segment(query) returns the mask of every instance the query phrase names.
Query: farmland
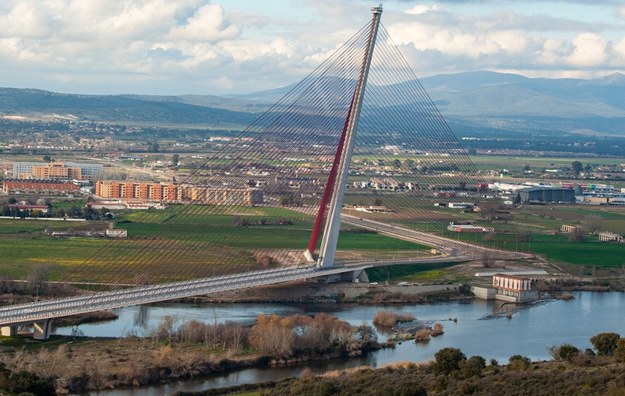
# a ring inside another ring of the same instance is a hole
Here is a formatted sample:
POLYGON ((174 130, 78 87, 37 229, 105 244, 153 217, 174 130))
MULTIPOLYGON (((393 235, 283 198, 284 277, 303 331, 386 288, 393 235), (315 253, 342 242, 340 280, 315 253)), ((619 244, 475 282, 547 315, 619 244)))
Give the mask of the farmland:
MULTIPOLYGON (((193 276, 204 276, 258 268, 254 253, 259 251, 273 258, 276 264, 290 255, 301 255, 308 241, 312 224, 311 218, 298 212, 277 208, 225 208, 214 209, 200 208, 193 214, 182 214, 174 207, 156 212, 131 212, 116 218, 114 226, 128 230, 129 238, 125 240, 79 237, 54 238, 45 230, 88 230, 109 225, 102 222, 79 223, 58 221, 1 220, 0 249, 0 273, 10 277, 24 279, 33 268, 46 267, 52 279, 134 282, 133 276, 149 276, 150 280, 183 279, 193 276), (126 277, 120 277, 117 271, 121 265, 132 269, 126 277)), ((348 227, 341 231, 338 249, 362 257, 373 256, 380 257, 399 254, 415 254, 427 247, 369 232, 361 232, 348 227)))

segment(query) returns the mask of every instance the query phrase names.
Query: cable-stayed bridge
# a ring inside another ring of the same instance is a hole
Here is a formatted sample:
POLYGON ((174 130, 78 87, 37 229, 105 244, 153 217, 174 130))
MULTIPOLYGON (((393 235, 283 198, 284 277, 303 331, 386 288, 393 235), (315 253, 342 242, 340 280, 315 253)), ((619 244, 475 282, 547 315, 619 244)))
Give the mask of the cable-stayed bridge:
MULTIPOLYGON (((4 335, 11 335, 19 325, 33 324, 35 337, 41 339, 48 338, 51 329, 52 319, 69 316, 136 305, 146 304, 240 289, 266 286, 274 284, 313 278, 342 279, 343 275, 349 274, 348 280, 362 276, 366 268, 378 265, 448 262, 461 262, 479 259, 481 250, 487 249, 388 224, 347 216, 344 221, 356 224, 364 228, 375 228, 380 232, 401 238, 415 240, 447 250, 443 255, 419 258, 377 260, 348 265, 320 268, 315 264, 276 268, 184 281, 142 286, 46 301, 0 307, 0 322, 3 326, 4 335)), ((526 258, 528 254, 503 251, 496 252, 507 259, 519 259, 526 258)))
POLYGON ((439 235, 451 221, 465 226, 475 221, 485 224, 506 217, 497 201, 488 197, 480 175, 380 22, 382 7, 374 7, 371 20, 329 58, 244 131, 222 139, 210 147, 204 163, 187 168, 176 183, 113 183, 98 185, 100 195, 115 194, 125 197, 144 196, 168 206, 166 210, 152 209, 130 215, 116 224, 144 237, 109 242, 64 273, 60 281, 108 285, 137 284, 133 287, 105 290, 73 297, 0 308, 0 325, 4 334, 14 334, 18 326, 33 324, 36 338, 48 338, 52 319, 89 312, 313 278, 331 280, 360 278, 368 266, 397 263, 458 262, 478 259, 485 252, 494 252, 500 258, 519 259, 527 255, 489 248, 439 235), (371 244, 387 243, 400 239, 407 243, 396 257, 372 257, 371 244), (452 198, 470 202, 470 210, 452 213, 440 207, 440 201, 452 198), (354 259, 347 248, 341 248, 341 241, 355 235, 359 237, 361 254, 354 259), (425 246, 437 247, 437 253, 411 254, 425 246), (347 207, 365 210, 360 215, 346 214, 347 207), (294 218, 302 212, 315 212, 314 216, 294 218))

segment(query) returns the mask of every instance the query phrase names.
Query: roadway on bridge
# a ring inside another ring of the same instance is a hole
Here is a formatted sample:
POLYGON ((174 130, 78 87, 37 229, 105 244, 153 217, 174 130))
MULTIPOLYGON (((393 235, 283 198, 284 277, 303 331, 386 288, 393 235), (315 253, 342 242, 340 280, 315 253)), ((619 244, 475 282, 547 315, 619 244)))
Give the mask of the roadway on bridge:
POLYGON ((74 315, 135 305, 145 304, 209 294, 218 292, 270 285, 278 283, 302 280, 317 277, 337 275, 347 272, 352 272, 364 269, 351 267, 350 268, 340 267, 320 270, 313 265, 304 265, 278 268, 178 282, 136 287, 113 291, 24 304, 5 306, 0 308, 0 326, 12 326, 43 322, 51 319, 74 315))

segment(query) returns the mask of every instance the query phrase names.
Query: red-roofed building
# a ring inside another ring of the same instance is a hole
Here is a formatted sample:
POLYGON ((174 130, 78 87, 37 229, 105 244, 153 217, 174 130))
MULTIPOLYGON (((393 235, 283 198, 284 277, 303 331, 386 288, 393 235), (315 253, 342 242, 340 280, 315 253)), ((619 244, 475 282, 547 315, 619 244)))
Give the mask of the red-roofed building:
POLYGON ((31 194, 54 195, 61 195, 76 194, 80 193, 80 186, 67 182, 40 181, 34 180, 21 180, 17 181, 13 180, 6 180, 2 182, 2 189, 3 193, 12 195, 19 194, 31 194))
POLYGON ((7 206, 12 210, 14 209, 18 211, 19 212, 25 212, 32 213, 32 211, 36 211, 37 210, 42 212, 43 213, 48 213, 49 209, 49 207, 45 205, 25 205, 15 204, 11 204, 7 206))
POLYGON ((535 282, 531 278, 523 276, 500 274, 493 275, 492 285, 496 290, 495 299, 512 302, 520 302, 535 301, 539 296, 539 292, 534 288, 535 282))

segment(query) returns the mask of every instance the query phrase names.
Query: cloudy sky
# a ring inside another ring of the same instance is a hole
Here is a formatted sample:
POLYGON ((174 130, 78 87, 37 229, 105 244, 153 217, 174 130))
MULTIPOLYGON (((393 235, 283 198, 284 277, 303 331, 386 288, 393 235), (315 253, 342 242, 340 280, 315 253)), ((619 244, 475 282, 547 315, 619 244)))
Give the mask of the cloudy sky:
MULTIPOLYGON (((335 48, 350 37, 370 19, 369 7, 378 2, 358 0, 214 0, 0 0, 0 86, 43 89, 61 92, 95 94, 137 93, 146 94, 215 94, 244 93, 292 84, 305 76, 335 48)), ((385 2, 382 22, 418 76, 476 70, 511 72, 531 77, 572 77, 589 78, 625 71, 625 3, 621 0, 582 0, 560 1, 528 0, 444 0, 436 2, 397 0, 385 2)))

